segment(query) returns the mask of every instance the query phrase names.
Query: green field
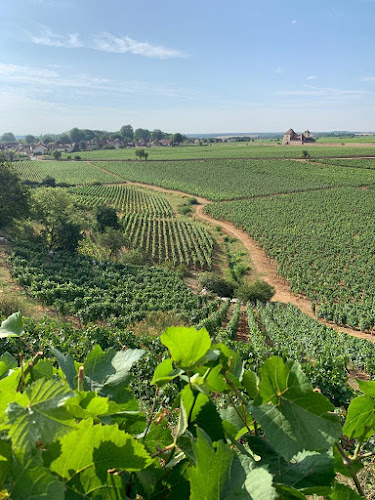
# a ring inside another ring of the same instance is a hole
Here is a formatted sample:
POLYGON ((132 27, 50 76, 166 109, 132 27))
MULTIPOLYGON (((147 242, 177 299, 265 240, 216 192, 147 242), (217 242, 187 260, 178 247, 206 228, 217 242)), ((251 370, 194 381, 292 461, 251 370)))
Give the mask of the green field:
MULTIPOLYGON (((351 167, 365 169, 375 169, 375 158, 362 158, 340 159, 336 159, 330 158, 332 159, 328 159, 316 160, 320 163, 326 165, 345 167, 351 167)), ((314 162, 314 160, 311 161, 314 162)))
POLYGON ((322 137, 317 140, 317 144, 324 143, 335 144, 339 143, 340 144, 344 143, 345 144, 357 143, 360 144, 365 144, 367 143, 375 145, 375 135, 370 135, 368 136, 359 136, 351 137, 341 136, 322 137))
POLYGON ((103 183, 118 182, 119 178, 98 169, 93 168, 89 163, 73 161, 39 160, 32 161, 30 160, 15 163, 16 170, 22 180, 27 180, 40 183, 48 176, 54 177, 57 183, 77 184, 81 184, 97 182, 103 183))
POLYGON ((215 203, 206 208, 207 212, 217 218, 230 220, 254 237, 279 264, 279 272, 289 280, 293 291, 307 294, 309 298, 320 305, 319 312, 321 316, 340 324, 346 324, 363 329, 372 329, 375 325, 375 264, 374 260, 375 236, 375 192, 373 187, 364 190, 360 188, 346 188, 316 192, 292 194, 276 198, 267 198, 244 201, 215 203))
MULTIPOLYGON (((348 146, 343 146, 339 143, 333 146, 318 143, 313 145, 299 146, 283 146, 274 141, 265 142, 233 143, 215 143, 207 146, 191 145, 172 147, 156 147, 144 148, 149 154, 149 160, 183 159, 230 158, 301 158, 303 151, 308 151, 311 157, 360 156, 375 156, 375 146, 352 147, 348 146)), ((92 160, 136 160, 135 152, 135 148, 89 151, 84 151, 76 153, 83 159, 92 160)), ((72 154, 63 154, 63 158, 72 157, 72 154)))
POLYGON ((138 164, 134 162, 97 162, 96 164, 124 179, 162 186, 167 188, 180 190, 205 197, 214 200, 259 196, 275 193, 282 193, 321 188, 326 188, 338 186, 352 186, 375 183, 375 173, 367 170, 358 175, 358 169, 344 169, 340 167, 324 166, 313 163, 299 162, 288 160, 207 160, 203 161, 188 161, 174 162, 170 161, 156 162, 149 161, 138 164))

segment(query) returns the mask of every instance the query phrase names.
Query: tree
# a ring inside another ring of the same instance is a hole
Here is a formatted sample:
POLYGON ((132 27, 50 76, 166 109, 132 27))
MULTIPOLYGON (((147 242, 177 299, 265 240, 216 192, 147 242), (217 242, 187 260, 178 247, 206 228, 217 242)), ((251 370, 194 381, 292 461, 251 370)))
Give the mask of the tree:
POLYGON ((148 155, 148 153, 143 149, 136 149, 135 151, 135 155, 137 156, 139 160, 143 158, 145 158, 147 161, 148 155))
POLYGON ((100 232, 104 232, 108 228, 119 229, 120 226, 116 210, 112 207, 106 206, 102 206, 97 208, 95 213, 97 230, 100 232))
POLYGON ((42 181, 42 185, 46 187, 55 187, 56 185, 56 181, 54 177, 50 176, 46 176, 42 181))
POLYGON ((130 125, 126 125, 122 126, 119 132, 122 138, 125 142, 129 142, 133 141, 134 137, 134 134, 133 127, 129 124, 130 125))
POLYGON ((100 244, 105 247, 110 251, 110 256, 113 257, 118 255, 120 251, 123 247, 129 247, 129 243, 123 232, 120 230, 115 229, 111 227, 107 227, 104 232, 100 234, 99 241, 100 244))
POLYGON ((173 136, 172 140, 174 144, 178 144, 182 143, 184 139, 182 135, 183 134, 177 133, 176 132, 173 136))
POLYGON ((6 143, 16 142, 16 138, 13 133, 9 132, 5 133, 1 136, 1 142, 6 143))
POLYGON ((26 135, 25 137, 25 141, 27 145, 35 144, 36 140, 35 136, 31 135, 26 135))
POLYGON ((57 160, 61 158, 62 153, 59 151, 56 150, 52 152, 53 157, 57 160))
POLYGON ((74 198, 64 191, 56 190, 52 190, 48 188, 41 188, 34 193, 32 199, 32 212, 35 220, 42 225, 41 233, 44 243, 49 249, 66 250, 73 250, 77 247, 78 243, 81 238, 81 221, 74 205, 74 198))
POLYGON ((75 127, 76 128, 71 129, 69 133, 69 135, 71 142, 79 143, 81 140, 85 140, 86 139, 84 131, 81 130, 75 127))
POLYGON ((25 217, 29 215, 29 201, 30 199, 28 190, 21 182, 12 165, 4 159, 0 158, 0 229, 12 223, 14 219, 25 217))
POLYGON ((266 282, 262 280, 257 279, 251 283, 244 283, 237 288, 236 292, 236 296, 245 303, 250 302, 254 302, 258 300, 262 302, 266 302, 270 300, 273 296, 275 292, 274 287, 270 285, 266 282))
POLYGON ((145 141, 149 141, 151 137, 151 134, 149 130, 140 128, 138 130, 137 128, 134 134, 134 137, 136 141, 142 140, 145 141))
POLYGON ((59 138, 59 142, 60 142, 64 144, 68 144, 72 141, 70 141, 70 137, 66 134, 61 134, 59 138))
POLYGON ((199 280, 199 284, 206 289, 211 292, 219 296, 224 297, 232 297, 233 295, 234 288, 233 284, 228 281, 224 279, 216 273, 210 272, 202 275, 199 280))
POLYGON ((43 139, 43 144, 47 145, 48 144, 52 143, 53 141, 52 137, 48 136, 44 136, 43 139))
POLYGON ((79 147, 81 151, 85 151, 87 147, 86 142, 83 140, 82 139, 79 143, 79 147))
POLYGON ((159 141, 164 137, 164 133, 159 129, 156 129, 151 132, 151 138, 154 140, 159 141))

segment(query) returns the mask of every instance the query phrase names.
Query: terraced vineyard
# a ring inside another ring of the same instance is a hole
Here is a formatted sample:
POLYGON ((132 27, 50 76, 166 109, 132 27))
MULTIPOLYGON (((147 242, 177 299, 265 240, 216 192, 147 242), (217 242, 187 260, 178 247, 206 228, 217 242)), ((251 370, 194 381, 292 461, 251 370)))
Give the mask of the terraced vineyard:
POLYGON ((194 194, 203 196, 212 200, 221 200, 245 197, 261 196, 276 193, 298 192, 304 190, 326 188, 341 186, 355 186, 375 183, 375 172, 365 170, 362 175, 358 177, 358 170, 354 168, 344 170, 340 167, 324 166, 317 164, 284 160, 206 160, 204 161, 188 161, 174 162, 170 161, 156 162, 149 161, 142 163, 141 167, 135 162, 97 162, 96 164, 124 179, 158 185, 167 188, 180 190, 194 194))
POLYGON ((230 220, 254 237, 279 264, 279 272, 288 279, 294 292, 307 294, 310 299, 317 304, 319 315, 338 324, 346 325, 363 330, 372 330, 375 326, 375 264, 374 259, 375 237, 375 207, 374 186, 366 189, 356 188, 345 188, 334 190, 293 194, 275 198, 267 198, 245 201, 222 202, 210 205, 205 209, 214 217, 230 220))
POLYGON ((27 180, 40 183, 48 176, 54 177, 57 183, 78 184, 84 184, 96 182, 107 183, 119 181, 118 177, 94 167, 88 163, 76 161, 55 161, 53 160, 33 161, 28 160, 15 163, 16 170, 22 180, 27 180))
POLYGON ((126 215, 123 219, 124 229, 126 235, 135 248, 141 249, 144 255, 152 262, 157 263, 170 262, 174 265, 182 264, 197 269, 211 269, 213 249, 214 243, 208 232, 201 226, 195 223, 184 221, 174 218, 163 218, 151 217, 146 214, 141 214, 133 213, 126 215))
POLYGON ((139 213, 163 217, 167 217, 173 214, 172 209, 166 198, 160 195, 149 192, 129 186, 123 185, 113 185, 109 186, 97 185, 85 186, 68 189, 69 191, 76 196, 80 204, 89 208, 93 208, 100 205, 112 205, 117 211, 125 213, 139 213))

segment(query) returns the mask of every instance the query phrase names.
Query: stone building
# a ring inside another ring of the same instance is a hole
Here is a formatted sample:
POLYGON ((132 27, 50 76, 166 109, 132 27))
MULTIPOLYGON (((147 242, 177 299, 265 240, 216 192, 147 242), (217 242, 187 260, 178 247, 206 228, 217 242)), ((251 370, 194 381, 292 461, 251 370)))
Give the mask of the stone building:
POLYGON ((289 129, 284 135, 283 140, 283 145, 302 145, 306 143, 313 143, 316 141, 315 140, 311 135, 310 131, 306 130, 303 134, 299 134, 295 133, 293 129, 289 129))

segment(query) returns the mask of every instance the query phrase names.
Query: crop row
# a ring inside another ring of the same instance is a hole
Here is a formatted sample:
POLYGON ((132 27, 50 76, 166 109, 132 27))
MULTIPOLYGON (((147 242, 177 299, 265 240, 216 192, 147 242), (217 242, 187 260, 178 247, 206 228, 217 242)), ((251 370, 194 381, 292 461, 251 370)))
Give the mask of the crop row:
POLYGON ((214 200, 222 200, 238 198, 248 198, 278 193, 285 193, 345 186, 354 186, 375 184, 375 172, 366 169, 358 176, 358 169, 326 166, 316 163, 299 162, 288 160, 218 160, 208 159, 203 161, 185 161, 175 162, 171 161, 155 162, 149 161, 142 163, 141 167, 135 162, 100 162, 96 165, 105 166, 106 170, 124 179, 162 186, 171 189, 177 189, 214 200))
POLYGON ((81 204, 89 208, 93 208, 99 205, 111 205, 120 212, 127 213, 139 213, 160 216, 171 216, 173 212, 171 207, 165 197, 129 186, 123 185, 112 185, 108 186, 98 185, 92 185, 88 186, 82 186, 74 188, 68 190, 75 195, 81 204))
POLYGON ((145 214, 140 215, 135 213, 124 215, 123 222, 125 234, 134 247, 141 250, 150 261, 155 263, 170 262, 174 265, 183 264, 187 266, 202 269, 210 269, 212 264, 213 241, 209 234, 202 226, 174 218, 167 219, 154 217, 150 217, 145 214))
POLYGON ((48 176, 54 177, 57 183, 78 184, 83 184, 97 182, 107 183, 114 182, 118 182, 118 177, 97 168, 90 163, 73 161, 57 161, 51 160, 41 161, 37 160, 33 161, 22 161, 15 163, 16 170, 22 180, 27 180, 40 183, 48 176))
POLYGON ((216 218, 230 220, 254 237, 279 264, 279 272, 288 279, 294 292, 306 294, 315 303, 320 316, 339 324, 347 325, 364 330, 371 330, 375 325, 375 263, 374 259, 375 237, 375 205, 374 188, 342 188, 342 189, 296 194, 281 197, 211 204, 205 209, 216 218))

